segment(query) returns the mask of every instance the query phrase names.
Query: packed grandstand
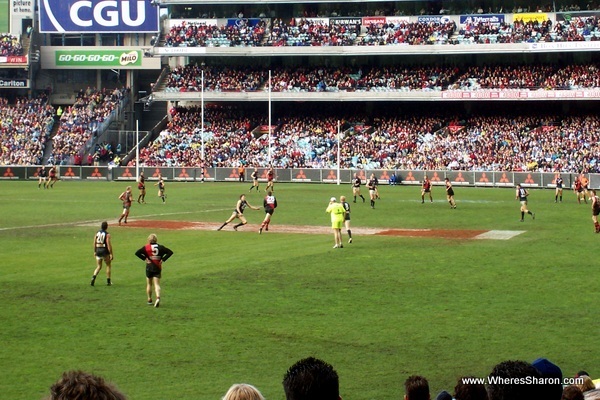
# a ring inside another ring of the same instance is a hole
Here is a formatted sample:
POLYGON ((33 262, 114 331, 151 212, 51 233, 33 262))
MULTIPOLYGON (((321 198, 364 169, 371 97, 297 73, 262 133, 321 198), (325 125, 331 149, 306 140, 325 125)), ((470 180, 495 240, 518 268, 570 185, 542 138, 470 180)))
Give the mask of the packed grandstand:
MULTIPOLYGON (((286 168, 332 168, 338 166, 336 154, 340 147, 339 168, 358 169, 579 172, 600 172, 597 159, 599 126, 595 103, 600 85, 600 63, 591 43, 600 40, 600 22, 595 3, 515 6, 511 11, 495 7, 470 9, 458 2, 439 9, 415 9, 416 2, 368 2, 366 9, 350 4, 320 2, 316 4, 223 6, 206 4, 183 7, 175 2, 169 3, 168 17, 161 20, 162 31, 154 35, 146 56, 163 55, 163 69, 144 98, 141 86, 131 88, 118 81, 97 89, 94 81, 78 88, 69 104, 52 104, 61 90, 60 81, 25 94, 15 91, 2 97, 0 159, 1 165, 79 165, 111 163, 134 166, 133 147, 119 141, 119 136, 105 134, 110 124, 124 118, 133 103, 144 101, 148 112, 134 111, 141 121, 151 113, 164 113, 165 121, 154 128, 139 155, 139 165, 157 167, 227 167, 252 166, 286 168), (264 56, 235 52, 229 57, 199 56, 195 48, 254 48, 267 47, 338 47, 355 48, 348 56, 328 57, 326 49, 316 55, 264 56), (580 41, 584 47, 557 47, 541 52, 535 49, 507 57, 503 47, 521 43, 577 45, 580 41), (450 93, 454 101, 411 102, 415 93, 450 93), (292 96, 273 105, 273 116, 267 115, 267 101, 253 96, 268 93, 292 96), (400 48, 403 55, 368 53, 362 53, 364 47, 400 48), (407 46, 430 46, 435 52, 411 56, 407 46), (331 101, 310 101, 306 94, 332 94, 331 101), (493 101, 514 92, 513 98, 543 98, 547 100, 493 101), (169 100, 164 110, 152 109, 153 98, 169 100), (246 94, 245 101, 230 101, 226 95, 246 94), (482 93, 492 100, 473 102, 482 93), (204 94, 212 96, 208 102, 199 102, 204 94), (387 95, 385 102, 376 98, 387 95), (345 126, 340 136, 340 122, 345 126)), ((23 36, 5 35, 1 39, 2 54, 21 55, 23 36)), ((45 35, 53 42, 58 35, 45 35)))

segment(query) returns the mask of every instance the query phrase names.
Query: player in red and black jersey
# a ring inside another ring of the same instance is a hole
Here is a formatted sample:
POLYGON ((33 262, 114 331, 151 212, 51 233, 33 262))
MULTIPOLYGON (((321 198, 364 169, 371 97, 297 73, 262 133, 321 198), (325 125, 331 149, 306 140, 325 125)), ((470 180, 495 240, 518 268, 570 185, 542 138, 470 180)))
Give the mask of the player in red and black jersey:
POLYGON ((264 199, 263 203, 264 209, 266 214, 264 219, 259 230, 259 234, 262 234, 263 229, 268 232, 269 228, 269 224, 272 216, 277 205, 277 200, 271 191, 269 191, 264 199))
POLYGON ((154 234, 150 234, 148 238, 148 244, 136 251, 135 255, 146 263, 146 291, 148 299, 148 305, 152 305, 152 289, 153 285, 156 296, 156 301, 153 306, 159 308, 160 302, 160 293, 161 291, 160 282, 162 271, 162 263, 168 260, 173 255, 173 251, 166 247, 157 243, 157 236, 154 234))
POLYGON ((600 213, 600 198, 596 195, 596 190, 593 189, 589 191, 590 195, 590 198, 592 202, 592 219, 594 223, 595 231, 595 233, 600 233, 600 225, 598 221, 598 216, 600 213))
POLYGON ((429 196, 430 202, 433 202, 432 194, 431 193, 431 189, 432 185, 431 182, 427 176, 426 174, 422 183, 421 197, 422 199, 422 205, 424 202, 426 192, 429 196))
POLYGON ((585 193, 583 182, 582 183, 581 177, 577 176, 574 185, 574 190, 576 194, 577 198, 579 204, 581 204, 581 199, 583 199, 587 205, 587 199, 585 193))
POLYGON ((124 219, 124 223, 127 224, 127 219, 129 215, 129 212, 133 199, 131 188, 131 186, 127 186, 125 193, 124 191, 119 197, 119 200, 121 200, 123 204, 123 210, 121 215, 118 221, 119 225, 121 225, 121 223, 124 219))
POLYGON ((91 282, 91 286, 94 286, 96 278, 102 267, 103 262, 106 262, 107 285, 112 285, 111 278, 111 263, 113 259, 113 253, 110 235, 107 231, 108 224, 106 221, 101 223, 101 229, 94 235, 94 256, 96 260, 96 265, 91 282))
POLYGON ((266 192, 270 192, 268 191, 274 192, 274 181, 275 175, 273 167, 270 167, 267 172, 267 185, 265 189, 266 192))
POLYGON ((143 171, 141 171, 138 180, 138 185, 139 195, 137 201, 139 203, 145 203, 146 188, 145 185, 145 177, 143 171))
POLYGON ((53 188, 54 183, 58 180, 57 171, 57 170, 56 166, 53 165, 48 172, 48 176, 46 184, 46 188, 53 188))

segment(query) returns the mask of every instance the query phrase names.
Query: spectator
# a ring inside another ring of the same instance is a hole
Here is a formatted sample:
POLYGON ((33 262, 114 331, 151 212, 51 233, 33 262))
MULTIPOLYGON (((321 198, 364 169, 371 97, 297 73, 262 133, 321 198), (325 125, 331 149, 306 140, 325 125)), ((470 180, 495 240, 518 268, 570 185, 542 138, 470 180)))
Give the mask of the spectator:
POLYGON ((488 384, 487 389, 489 400, 526 400, 537 399, 539 394, 537 385, 518 383, 513 383, 516 381, 534 378, 538 379, 541 377, 539 372, 529 363, 522 361, 510 361, 504 361, 496 365, 488 376, 488 384))
POLYGON ((428 381, 425 377, 417 375, 413 375, 408 377, 404 383, 405 393, 404 400, 430 400, 430 394, 428 381))
POLYGON ((476 378, 472 376, 466 376, 458 379, 457 383, 454 389, 454 400, 488 400, 487 392, 485 386, 480 383, 467 383, 467 380, 476 378))
POLYGON ((583 393, 586 400, 590 399, 595 399, 600 398, 600 389, 596 389, 596 387, 593 381, 590 377, 586 375, 579 376, 584 380, 579 386, 579 387, 583 393))
POLYGON ((584 395, 580 388, 576 385, 570 385, 566 387, 565 387, 562 394, 561 400, 585 400, 584 395))
POLYGON ((313 357, 309 357, 298 361, 292 365, 284 375, 283 384, 286 400, 341 400, 339 393, 339 380, 338 375, 331 365, 319 359, 313 357))
POLYGON ((251 385, 241 383, 243 384, 235 384, 231 386, 225 395, 221 400, 265 400, 264 398, 258 389, 251 385))
POLYGON ((537 358, 532 364, 539 372, 542 378, 546 378, 556 382, 542 385, 540 390, 543 394, 544 399, 551 400, 560 400, 563 390, 562 380, 563 376, 560 368, 545 358, 537 358))
POLYGON ((102 377, 93 375, 82 371, 69 371, 64 373, 56 383, 51 386, 51 395, 46 400, 125 400, 128 398, 111 384, 105 381, 102 377))

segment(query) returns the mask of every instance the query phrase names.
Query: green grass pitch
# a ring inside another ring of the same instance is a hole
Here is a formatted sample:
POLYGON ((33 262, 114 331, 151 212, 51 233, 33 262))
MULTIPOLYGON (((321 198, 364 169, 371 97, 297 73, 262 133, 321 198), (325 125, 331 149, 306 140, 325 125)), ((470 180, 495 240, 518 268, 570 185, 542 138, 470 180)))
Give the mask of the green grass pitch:
POLYGON ((0 0, 0 32, 4 33, 8 32, 9 26, 9 1, 7 0, 0 0))
MULTIPOLYGON (((355 400, 401 398, 403 382, 409 374, 421 374, 429 378, 433 398, 441 389, 452 390, 459 375, 486 376, 497 362, 509 359, 533 360, 543 355, 559 365, 567 377, 584 368, 597 377, 600 357, 593 352, 592 338, 597 336, 596 253, 600 236, 593 233, 590 205, 578 205, 572 192, 565 190, 563 203, 555 204, 553 190, 531 190, 530 207, 537 215, 520 224, 519 205, 512 189, 456 188, 457 210, 451 210, 445 201, 443 187, 433 187, 434 203, 420 204, 419 187, 381 187, 382 199, 372 211, 367 204, 352 204, 353 227, 372 227, 498 230, 525 230, 511 240, 469 240, 355 235, 354 243, 334 250, 332 234, 277 234, 278 224, 329 226, 329 216, 324 212, 330 196, 351 195, 350 185, 275 184, 279 205, 268 233, 261 235, 246 225, 238 231, 154 230, 160 241, 176 253, 164 266, 161 309, 146 306, 144 266, 133 254, 153 231, 113 225, 109 227, 115 252, 112 287, 106 287, 103 269, 95 287, 88 285, 93 269, 92 238, 102 220, 114 222, 122 210, 118 197, 128 183, 60 181, 52 190, 38 190, 36 182, 4 182, 0 182, 0 239, 3 263, 0 273, 1 339, 0 365, 4 366, 0 392, 5 399, 41 399, 64 370, 81 369, 104 376, 133 399, 219 399, 234 382, 255 384, 268 399, 284 399, 281 381, 286 368, 302 357, 315 356, 330 362, 339 373, 342 397, 355 400)), ((246 193, 251 183, 167 183, 167 203, 162 205, 150 183, 146 205, 133 204, 130 219, 202 221, 218 224, 228 218, 240 193, 246 193)), ((265 213, 249 210, 245 214, 252 225, 260 222, 265 213)), ((251 204, 261 205, 263 192, 247 194, 251 204)))

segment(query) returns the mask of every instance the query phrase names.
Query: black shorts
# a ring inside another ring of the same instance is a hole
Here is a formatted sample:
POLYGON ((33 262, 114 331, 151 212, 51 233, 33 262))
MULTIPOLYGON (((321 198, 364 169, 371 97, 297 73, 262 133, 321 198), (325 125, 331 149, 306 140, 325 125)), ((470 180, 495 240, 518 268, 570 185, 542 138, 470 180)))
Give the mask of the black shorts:
POLYGON ((109 255, 108 249, 105 247, 97 247, 95 251, 97 257, 103 258, 109 255))
POLYGON ((273 215, 274 211, 274 209, 273 208, 265 207, 265 213, 271 215, 273 215))
POLYGON ((153 264, 148 264, 146 267, 146 277, 150 279, 155 278, 161 278, 161 274, 162 270, 160 268, 153 264))
POLYGON ((454 191, 452 189, 448 189, 450 190, 447 190, 447 195, 450 196, 454 196, 454 191))
POLYGON ((600 208, 593 208, 592 210, 592 214, 593 216, 597 216, 600 215, 600 208))

